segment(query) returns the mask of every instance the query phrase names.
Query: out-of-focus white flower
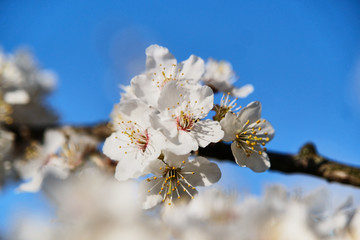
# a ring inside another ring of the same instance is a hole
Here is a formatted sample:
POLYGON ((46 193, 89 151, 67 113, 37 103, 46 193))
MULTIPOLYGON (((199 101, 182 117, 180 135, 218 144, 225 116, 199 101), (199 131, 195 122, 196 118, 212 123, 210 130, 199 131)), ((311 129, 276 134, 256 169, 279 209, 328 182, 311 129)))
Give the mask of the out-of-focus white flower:
POLYGON ((112 177, 88 164, 82 171, 72 175, 64 181, 55 181, 46 186, 46 191, 56 208, 57 216, 50 221, 46 219, 36 221, 34 216, 22 215, 18 223, 13 226, 13 235, 10 239, 20 240, 27 239, 49 239, 58 240, 62 239, 75 240, 81 239, 92 240, 100 239, 105 240, 130 239, 170 239, 170 231, 157 219, 144 213, 137 204, 137 190, 134 182, 118 182, 112 177))
POLYGON ((185 155, 176 155, 168 151, 164 151, 163 159, 159 159, 155 161, 149 166, 149 170, 154 176, 143 181, 141 185, 141 191, 145 193, 143 203, 143 207, 146 209, 151 208, 161 202, 167 202, 170 206, 173 201, 186 201, 193 198, 197 191, 195 187, 198 186, 208 186, 218 181, 221 176, 220 170, 216 164, 209 161, 203 157, 197 157, 192 160, 188 160, 189 154, 185 155))
POLYGON ((178 63, 174 56, 170 53, 168 49, 157 45, 152 45, 146 49, 147 60, 146 58, 146 72, 133 78, 131 82, 132 91, 135 96, 150 105, 156 108, 158 105, 158 100, 162 90, 167 83, 174 81, 184 80, 195 83, 199 81, 204 71, 204 63, 202 59, 193 55, 192 55, 185 61, 178 63))
POLYGON ((202 78, 205 84, 206 84, 216 91, 220 91, 225 93, 229 93, 233 96, 242 98, 246 97, 254 91, 253 85, 248 84, 240 88, 233 87, 233 83, 235 82, 235 74, 230 63, 225 61, 217 61, 210 58, 206 64, 205 72, 202 78))
POLYGON ((120 162, 117 165, 115 177, 120 181, 138 177, 146 174, 145 169, 151 162, 159 157, 161 150, 165 148, 165 137, 160 132, 153 129, 150 125, 149 117, 151 110, 147 105, 138 100, 130 100, 124 101, 115 106, 111 116, 115 131, 111 136, 106 139, 103 148, 103 153, 112 159, 120 162))
POLYGON ((26 104, 30 101, 30 97, 28 93, 26 91, 22 90, 16 90, 14 91, 13 91, 5 93, 4 98, 5 102, 12 105, 19 104, 26 104))
POLYGON ((236 194, 228 194, 218 189, 214 188, 204 190, 195 198, 187 204, 181 204, 174 207, 164 207, 162 210, 162 221, 166 222, 170 228, 174 230, 179 239, 190 239, 191 234, 196 234, 201 239, 242 239, 238 237, 242 235, 242 234, 238 232, 238 221, 242 216, 238 214, 240 205, 236 194))
POLYGON ((352 197, 350 197, 330 214, 321 217, 319 222, 316 226, 317 232, 322 236, 327 239, 336 240, 355 240, 360 239, 360 218, 359 209, 353 209, 353 201, 352 197))
POLYGON ((270 162, 263 146, 273 138, 275 131, 269 122, 261 118, 261 102, 252 102, 241 110, 237 115, 231 112, 226 113, 225 117, 220 122, 220 123, 225 134, 223 140, 226 141, 234 141, 231 145, 231 149, 237 164, 243 167, 248 167, 256 172, 262 172, 266 170, 270 167, 270 162))
POLYGON ((45 133, 43 146, 35 143, 26 149, 25 160, 19 160, 15 162, 15 167, 23 179, 30 180, 24 183, 19 186, 18 191, 36 192, 40 190, 42 184, 44 179, 47 175, 52 175, 58 178, 63 179, 67 178, 71 170, 74 169, 83 163, 85 153, 96 147, 97 142, 93 139, 85 135, 79 135, 69 129, 64 129, 63 131, 55 130, 49 130, 45 133))
POLYGON ((159 99, 159 114, 153 116, 152 121, 154 128, 163 132, 164 134, 174 145, 170 150, 177 154, 185 154, 191 151, 197 150, 199 146, 201 147, 205 147, 211 142, 217 142, 223 138, 223 132, 219 123, 208 119, 206 120, 202 120, 213 107, 213 92, 208 86, 192 85, 190 89, 186 88, 175 82, 170 82, 164 88, 159 99))
POLYGON ((49 130, 45 133, 44 140, 44 145, 41 146, 34 143, 26 149, 26 160, 15 161, 15 166, 23 179, 30 179, 30 181, 24 183, 19 186, 18 191, 38 192, 42 184, 44 178, 47 174, 51 174, 57 177, 62 178, 66 178, 68 175, 68 170, 66 166, 59 158, 56 153, 60 151, 66 140, 64 135, 60 131, 54 130, 49 130))
POLYGON ((0 127, 0 188, 1 188, 6 179, 5 179, 10 171, 11 169, 11 165, 10 160, 11 158, 10 153, 13 146, 14 141, 15 137, 13 133, 2 129, 0 127))
POLYGON ((47 108, 44 102, 45 97, 54 89, 56 82, 56 77, 54 73, 48 70, 43 70, 39 68, 32 55, 27 50, 20 49, 14 54, 7 56, 0 51, 0 90, 1 98, 8 104, 11 109, 11 123, 36 125, 51 124, 57 121, 57 117, 51 110, 47 108))

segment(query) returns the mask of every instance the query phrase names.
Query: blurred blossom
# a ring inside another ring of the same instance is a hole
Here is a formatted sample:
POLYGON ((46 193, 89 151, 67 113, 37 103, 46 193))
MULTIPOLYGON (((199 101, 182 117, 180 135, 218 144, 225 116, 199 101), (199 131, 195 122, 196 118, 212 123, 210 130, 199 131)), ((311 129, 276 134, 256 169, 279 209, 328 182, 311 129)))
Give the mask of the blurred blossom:
POLYGON ((225 93, 229 93, 235 97, 245 98, 254 91, 254 87, 250 84, 244 85, 243 87, 237 88, 233 85, 236 79, 235 74, 230 63, 225 61, 217 61, 211 58, 206 63, 205 73, 202 78, 202 81, 209 86, 216 92, 219 91, 225 93))
POLYGON ((25 155, 22 159, 18 159, 15 163, 15 166, 20 175, 23 179, 28 181, 20 185, 18 189, 20 191, 36 192, 40 190, 42 184, 44 179, 47 175, 52 175, 62 179, 67 178, 71 171, 83 164, 87 153, 93 151, 96 147, 97 141, 91 137, 83 134, 79 134, 70 128, 65 128, 61 130, 47 130, 44 137, 44 142, 41 146, 37 143, 32 143, 26 148, 25 155))
POLYGON ((3 101, 8 104, 9 109, 7 115, 11 117, 11 123, 8 119, 7 123, 36 125, 51 124, 57 122, 57 117, 44 103, 45 97, 54 90, 56 83, 56 78, 55 74, 48 70, 44 70, 40 69, 30 52, 24 49, 20 49, 13 54, 6 55, 0 50, 0 101, 3 101))
POLYGON ((14 140, 14 134, 5 130, 1 129, 1 126, 0 129, 0 190, 5 181, 5 177, 7 177, 9 173, 10 167, 10 162, 11 158, 9 154, 13 146, 14 140))
POLYGON ((104 173, 90 166, 86 166, 80 173, 73 175, 64 181, 58 182, 54 182, 46 188, 46 192, 55 205, 58 215, 52 222, 46 221, 38 225, 32 221, 24 220, 14 228, 17 236, 24 236, 24 232, 28 233, 26 239, 95 239, 103 239, 107 240, 124 239, 169 239, 168 230, 157 220, 141 211, 137 202, 137 192, 136 183, 132 182, 124 182, 120 183, 111 176, 104 173), (45 225, 51 225, 51 232, 43 231, 45 225), (36 229, 36 231, 29 231, 29 229, 36 229))
POLYGON ((350 207, 348 201, 334 212, 343 211, 343 207, 350 210, 344 219, 347 224, 336 224, 337 229, 327 227, 326 234, 320 230, 320 226, 328 221, 336 221, 333 215, 326 215, 331 210, 327 201, 325 190, 316 191, 304 196, 287 192, 283 187, 279 186, 268 187, 263 197, 241 196, 236 192, 226 192, 215 188, 205 190, 188 204, 182 203, 175 205, 161 205, 156 209, 150 212, 142 210, 137 195, 137 182, 132 181, 118 182, 112 177, 87 164, 83 170, 63 181, 56 181, 46 187, 45 191, 56 206, 57 217, 51 221, 45 219, 43 224, 24 218, 14 226, 14 236, 27 236, 27 238, 11 238, 15 239, 160 239, 257 239, 276 240, 300 239, 319 240, 348 239, 354 240, 359 239, 359 212, 350 207))

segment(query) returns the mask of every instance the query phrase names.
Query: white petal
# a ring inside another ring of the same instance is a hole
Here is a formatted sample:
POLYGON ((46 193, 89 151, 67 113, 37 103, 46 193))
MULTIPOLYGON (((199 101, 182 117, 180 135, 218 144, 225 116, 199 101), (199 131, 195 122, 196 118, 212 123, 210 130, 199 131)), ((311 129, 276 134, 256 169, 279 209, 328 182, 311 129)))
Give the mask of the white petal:
POLYGON ((145 179, 146 180, 141 181, 139 188, 141 198, 142 206, 145 209, 149 209, 155 206, 162 201, 163 195, 161 194, 160 196, 159 192, 161 191, 162 184, 164 180, 161 176, 156 179, 152 178, 149 178, 149 180, 145 179))
POLYGON ((64 159, 60 157, 58 157, 54 156, 56 157, 51 157, 51 159, 49 163, 43 167, 44 176, 45 175, 49 174, 56 177, 57 178, 61 179, 65 179, 68 177, 69 173, 69 169, 68 165, 64 159))
POLYGON ((132 146, 128 147, 126 143, 130 143, 129 139, 123 134, 115 132, 115 133, 111 134, 105 141, 102 149, 104 154, 113 160, 117 160, 117 161, 135 158, 136 153, 136 149, 132 146))
POLYGON ((39 171, 34 175, 30 181, 23 183, 16 189, 16 191, 23 192, 37 192, 40 190, 44 177, 43 172, 39 171))
POLYGON ((136 124, 141 126, 144 129, 150 126, 149 120, 149 116, 152 111, 152 110, 148 105, 141 101, 137 99, 132 99, 130 100, 125 100, 120 102, 119 104, 115 105, 113 112, 111 114, 112 118, 118 120, 114 122, 114 124, 118 124, 118 122, 122 120, 125 121, 129 121, 136 122, 136 124))
POLYGON ((195 124, 191 132, 192 132, 200 147, 205 147, 211 142, 217 142, 221 140, 223 138, 224 134, 223 130, 222 130, 219 122, 208 119, 204 121, 200 121, 195 124))
POLYGON ((179 68, 181 69, 181 78, 184 79, 192 80, 196 82, 200 79, 204 72, 205 66, 204 61, 200 58, 194 55, 191 55, 188 59, 179 64, 179 68))
POLYGON ((232 95, 236 97, 243 98, 245 98, 254 91, 254 89, 253 85, 249 84, 247 84, 240 88, 233 88, 231 92, 232 95))
POLYGON ((270 166, 270 162, 268 157, 266 153, 259 147, 255 145, 255 152, 254 152, 248 157, 245 153, 242 148, 238 148, 236 145, 236 142, 235 142, 231 144, 231 149, 234 156, 235 160, 238 165, 243 167, 247 167, 251 169, 255 172, 263 172, 267 170, 270 166), (258 154, 258 150, 262 152, 262 155, 258 154))
POLYGON ((146 210, 147 209, 153 208, 154 207, 159 203, 162 201, 162 196, 158 194, 153 194, 151 195, 146 195, 145 198, 142 203, 142 208, 146 210))
POLYGON ((12 105, 16 104, 20 104, 20 105, 29 103, 30 99, 30 97, 28 93, 26 91, 22 90, 17 90, 13 91, 5 93, 4 98, 5 102, 9 103, 7 104, 12 104, 12 105))
POLYGON ((187 177, 185 178, 194 186, 208 186, 218 182, 221 177, 221 172, 219 168, 216 163, 211 162, 205 158, 203 157, 196 157, 195 159, 190 161, 186 163, 182 171, 185 172, 194 172, 194 174, 187 177))
POLYGON ((190 153, 189 153, 182 155, 175 154, 169 151, 163 151, 164 155, 164 161, 170 166, 178 168, 181 167, 183 161, 188 161, 188 159, 190 155, 190 153))
POLYGON ((160 131, 169 139, 178 143, 176 139, 178 132, 176 122, 174 119, 168 117, 167 118, 165 114, 154 114, 150 115, 150 121, 153 128, 160 131))
POLYGON ((158 105, 159 111, 168 111, 169 107, 171 111, 175 111, 173 107, 177 108, 181 106, 179 104, 183 102, 184 97, 188 94, 185 88, 182 88, 182 87, 178 85, 177 81, 169 81, 163 88, 161 92, 160 96, 158 100, 158 105))
POLYGON ((242 123, 245 123, 249 120, 250 123, 255 122, 261 118, 261 103, 257 101, 256 101, 249 103, 247 106, 240 110, 239 114, 239 118, 242 123))
POLYGON ((212 90, 210 87, 206 86, 197 85, 193 87, 193 90, 189 91, 189 100, 193 102, 196 100, 197 104, 192 107, 194 113, 198 113, 196 115, 197 118, 201 119, 207 116, 208 112, 213 108, 214 99, 214 95, 212 90))
POLYGON ((238 131, 243 127, 244 123, 243 124, 235 114, 231 112, 227 112, 225 116, 220 122, 221 127, 224 132, 224 135, 223 140, 226 141, 231 141, 235 140, 237 132, 238 131))
POLYGON ((149 71, 160 67, 160 64, 165 67, 170 66, 173 64, 176 64, 176 60, 172 54, 171 54, 167 48, 159 46, 160 45, 150 45, 146 50, 147 59, 146 60, 146 70, 149 71))
POLYGON ((135 76, 131 81, 131 85, 132 91, 136 97, 140 99, 151 106, 156 107, 157 105, 158 99, 160 95, 160 90, 157 86, 152 80, 152 77, 149 76, 145 74, 140 74, 142 75, 135 76))
POLYGON ((169 144, 169 150, 174 153, 180 155, 186 154, 192 151, 196 151, 198 148, 198 143, 194 137, 192 135, 185 131, 180 130, 179 132, 178 130, 178 143, 180 144, 175 144, 171 146, 169 144))
POLYGON ((55 130, 49 130, 45 132, 44 141, 45 144, 44 148, 45 154, 51 154, 55 153, 62 147, 66 140, 64 135, 61 131, 55 130))
MULTIPOLYGON (((269 138, 269 141, 274 137, 275 133, 275 131, 271 124, 267 120, 259 119, 262 121, 258 124, 253 124, 253 127, 257 128, 255 129, 259 129, 259 127, 261 127, 261 131, 257 131, 259 132, 255 135, 259 138, 263 138, 264 139, 269 138)), ((248 126, 251 127, 251 126, 252 125, 248 126)), ((267 143, 267 142, 268 141, 264 142, 267 143)), ((262 142, 261 140, 260 143, 262 142)))
POLYGON ((133 178, 137 178, 143 175, 145 175, 144 170, 143 172, 144 167, 139 160, 133 159, 134 160, 129 160, 119 161, 116 167, 115 178, 120 181, 124 181, 133 178))

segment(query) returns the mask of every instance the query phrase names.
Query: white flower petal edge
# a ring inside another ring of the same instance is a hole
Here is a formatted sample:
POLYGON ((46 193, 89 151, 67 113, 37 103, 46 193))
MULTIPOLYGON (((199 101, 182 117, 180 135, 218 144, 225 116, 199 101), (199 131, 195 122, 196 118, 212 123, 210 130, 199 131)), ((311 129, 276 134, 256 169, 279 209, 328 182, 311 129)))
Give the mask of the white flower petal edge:
POLYGON ((234 97, 245 98, 252 93, 253 93, 254 89, 253 85, 249 84, 247 84, 239 88, 234 87, 231 91, 231 95, 236 96, 234 97))
POLYGON ((16 190, 20 192, 24 191, 29 192, 35 192, 39 191, 42 185, 43 179, 49 174, 50 174, 62 179, 66 178, 68 176, 69 170, 64 161, 54 155, 61 149, 64 144, 66 139, 63 133, 57 130, 49 130, 45 132, 44 141, 44 146, 39 146, 36 150, 36 158, 25 161, 16 161, 15 166, 23 179, 28 180, 27 182, 21 184, 16 190))
POLYGON ((172 66, 172 65, 177 63, 175 57, 171 54, 167 48, 155 44, 150 46, 146 49, 146 57, 147 55, 146 64, 146 69, 147 71, 151 71, 158 68, 161 64, 165 66, 172 66))
POLYGON ((204 63, 202 59, 193 55, 186 60, 178 64, 176 60, 170 52, 166 48, 155 45, 151 45, 146 51, 147 58, 146 63, 146 72, 133 78, 131 81, 131 85, 132 91, 136 97, 153 107, 157 108, 158 99, 163 88, 168 83, 174 81, 184 80, 197 83, 204 72, 204 63))
POLYGON ((252 102, 241 110, 237 115, 231 112, 226 113, 225 117, 220 122, 224 132, 224 141, 234 141, 231 145, 232 152, 237 164, 243 167, 248 167, 256 172, 262 172, 266 170, 270 167, 270 160, 265 152, 267 148, 263 147, 274 137, 274 130, 270 123, 264 119, 260 119, 261 115, 261 102, 252 102))
POLYGON ((192 160, 188 161, 189 154, 183 155, 176 155, 170 152, 166 151, 164 153, 164 159, 153 162, 149 168, 151 173, 152 173, 156 176, 147 179, 142 182, 140 188, 143 194, 142 204, 145 209, 151 208, 161 202, 166 202, 170 205, 175 201, 187 201, 193 198, 197 192, 195 186, 208 186, 218 181, 221 176, 220 170, 216 164, 209 161, 205 158, 201 157, 197 157, 192 160))

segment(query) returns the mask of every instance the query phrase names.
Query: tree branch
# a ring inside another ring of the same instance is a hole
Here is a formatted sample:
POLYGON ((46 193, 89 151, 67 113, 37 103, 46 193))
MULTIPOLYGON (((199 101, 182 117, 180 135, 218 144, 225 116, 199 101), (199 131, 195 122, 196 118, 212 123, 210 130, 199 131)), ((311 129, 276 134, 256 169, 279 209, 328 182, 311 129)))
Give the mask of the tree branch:
MULTIPOLYGON (((322 178, 330 182, 336 182, 360 187, 360 168, 345 165, 331 160, 318 155, 314 145, 310 143, 308 143, 303 146, 298 154, 293 155, 271 151, 267 151, 271 164, 270 170, 277 171, 288 174, 301 173, 310 175, 322 178)), ((201 148, 198 150, 198 154, 205 157, 214 158, 221 161, 228 161, 235 162, 229 145, 224 143, 217 143, 215 144, 211 144, 205 148, 201 148)))
MULTIPOLYGON (((360 168, 339 163, 318 155, 314 145, 310 143, 303 146, 298 154, 289 154, 271 151, 267 151, 271 164, 270 170, 277 171, 288 174, 301 173, 310 175, 322 178, 330 182, 336 182, 350 185, 360 187, 360 168)), ((215 159, 219 161, 229 161, 235 163, 235 161, 230 148, 230 145, 221 142, 211 144, 204 148, 200 148, 197 152, 198 155, 215 159)), ((16 137, 16 145, 22 145, 30 139, 41 140, 44 132, 48 128, 58 128, 62 126, 37 127, 13 126, 8 126, 9 130, 15 133, 16 137)), ((100 123, 100 124, 89 126, 70 126, 77 131, 86 133, 102 141, 112 133, 111 127, 106 123, 100 123)))

